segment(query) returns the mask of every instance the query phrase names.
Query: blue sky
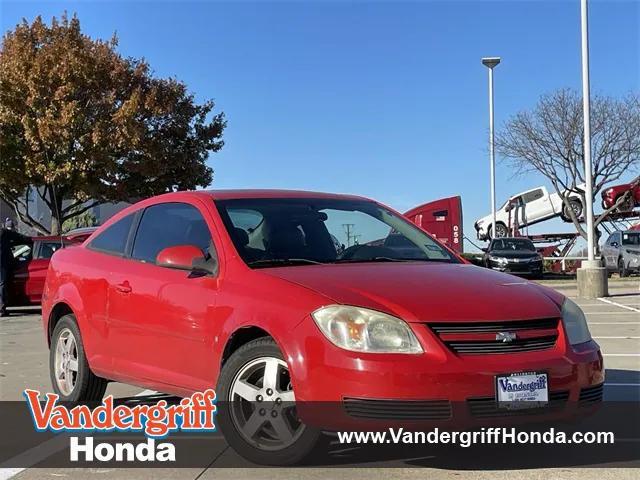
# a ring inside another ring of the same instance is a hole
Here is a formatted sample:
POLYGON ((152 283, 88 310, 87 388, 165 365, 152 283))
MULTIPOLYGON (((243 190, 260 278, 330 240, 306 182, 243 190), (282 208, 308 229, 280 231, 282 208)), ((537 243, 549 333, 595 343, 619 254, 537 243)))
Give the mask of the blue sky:
MULTIPOLYGON (((354 193, 374 197, 401 211, 442 196, 462 195, 466 235, 474 239, 473 220, 489 213, 487 72, 480 62, 481 56, 502 56, 503 62, 496 70, 496 121, 498 126, 519 110, 530 108, 541 94, 562 87, 581 88, 579 0, 531 1, 451 1, 375 2, 356 1, 222 2, 121 1, 41 2, 1 0, 1 30, 10 29, 24 17, 30 20, 40 13, 46 20, 65 11, 78 13, 85 33, 107 39, 116 31, 120 40, 119 51, 126 56, 145 57, 159 76, 174 76, 186 82, 198 99, 213 98, 228 118, 224 149, 211 157, 215 188, 293 188, 354 193)), ((590 1, 591 92, 620 96, 640 86, 640 1, 590 1)), ((515 179, 507 164, 498 164, 497 179, 498 205, 513 193, 545 183, 534 175, 515 179)), ((557 221, 532 228, 531 232, 571 230, 571 226, 557 221)))

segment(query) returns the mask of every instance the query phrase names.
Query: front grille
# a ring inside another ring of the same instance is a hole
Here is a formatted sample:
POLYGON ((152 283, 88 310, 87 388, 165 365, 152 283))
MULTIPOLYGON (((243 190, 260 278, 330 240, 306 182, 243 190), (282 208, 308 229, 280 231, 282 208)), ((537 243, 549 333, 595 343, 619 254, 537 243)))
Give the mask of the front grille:
POLYGON ((471 398, 466 401, 472 416, 477 417, 489 417, 510 416, 540 414, 561 409, 564 407, 569 397, 569 391, 558 391, 549 393, 549 401, 545 407, 526 409, 511 410, 499 408, 496 399, 492 397, 471 398))
POLYGON ((346 411, 351 417, 374 419, 417 420, 441 420, 451 418, 451 403, 447 400, 429 400, 405 401, 374 399, 345 398, 343 402, 346 411))
POLYGON ((588 387, 581 389, 579 399, 579 406, 587 406, 601 402, 602 402, 603 398, 604 388, 604 384, 600 384, 592 387, 588 387))
POLYGON ((548 318, 548 319, 513 321, 491 322, 480 322, 430 323, 429 327, 449 349, 458 354, 465 355, 516 353, 542 350, 552 348, 556 343, 558 336, 558 318, 548 318), (497 337, 499 333, 515 334, 515 338, 507 341, 497 337))

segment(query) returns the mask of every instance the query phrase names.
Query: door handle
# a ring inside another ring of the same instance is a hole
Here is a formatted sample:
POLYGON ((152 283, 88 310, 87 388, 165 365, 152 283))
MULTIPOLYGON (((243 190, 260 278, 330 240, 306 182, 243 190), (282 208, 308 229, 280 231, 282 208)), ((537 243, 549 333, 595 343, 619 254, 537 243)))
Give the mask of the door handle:
POLYGON ((116 290, 121 293, 129 293, 133 290, 132 289, 128 281, 126 281, 119 284, 115 285, 116 290))

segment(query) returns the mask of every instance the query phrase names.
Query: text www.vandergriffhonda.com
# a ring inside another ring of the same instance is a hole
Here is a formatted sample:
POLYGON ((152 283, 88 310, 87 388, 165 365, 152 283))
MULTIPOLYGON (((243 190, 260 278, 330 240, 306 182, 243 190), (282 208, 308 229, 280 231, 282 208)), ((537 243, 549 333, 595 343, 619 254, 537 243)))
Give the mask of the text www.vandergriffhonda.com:
POLYGON ((471 431, 451 431, 435 428, 429 431, 411 431, 400 428, 391 428, 379 431, 358 431, 338 432, 337 437, 340 444, 392 444, 415 445, 427 444, 432 445, 452 445, 466 448, 475 445, 508 445, 565 444, 614 444, 615 440, 613 432, 565 432, 552 427, 543 431, 526 431, 511 427, 486 427, 471 431))

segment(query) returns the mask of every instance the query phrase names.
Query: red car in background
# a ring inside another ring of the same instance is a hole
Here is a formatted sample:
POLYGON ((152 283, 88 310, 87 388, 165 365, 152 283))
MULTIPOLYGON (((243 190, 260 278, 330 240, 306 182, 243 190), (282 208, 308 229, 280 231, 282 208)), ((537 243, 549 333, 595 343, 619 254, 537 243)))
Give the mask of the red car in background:
POLYGON ((180 396, 215 387, 219 406, 216 421, 232 448, 253 462, 278 465, 298 462, 313 450, 323 431, 351 430, 374 425, 424 421, 481 423, 496 415, 523 421, 573 418, 586 415, 592 405, 602 399, 604 377, 603 358, 578 305, 555 290, 505 274, 465 263, 458 255, 392 209, 363 197, 306 192, 252 191, 175 192, 145 200, 120 211, 79 247, 64 249, 52 257, 43 296, 42 321, 50 352, 50 373, 53 386, 62 401, 102 400, 108 381, 118 381, 180 396))
POLYGON ((63 237, 59 236, 40 236, 32 237, 32 244, 14 246, 13 252, 15 263, 13 269, 12 279, 9 284, 9 306, 24 306, 40 304, 46 276, 51 257, 57 250, 71 244, 78 244, 87 239, 96 228, 90 227, 71 231, 63 237))
POLYGON ((621 212, 629 211, 633 210, 636 206, 640 206, 640 176, 633 181, 629 183, 617 185, 608 188, 601 193, 602 199, 602 207, 605 209, 611 208, 618 200, 621 196, 628 192, 629 192, 627 199, 622 204, 617 207, 617 210, 621 212))

